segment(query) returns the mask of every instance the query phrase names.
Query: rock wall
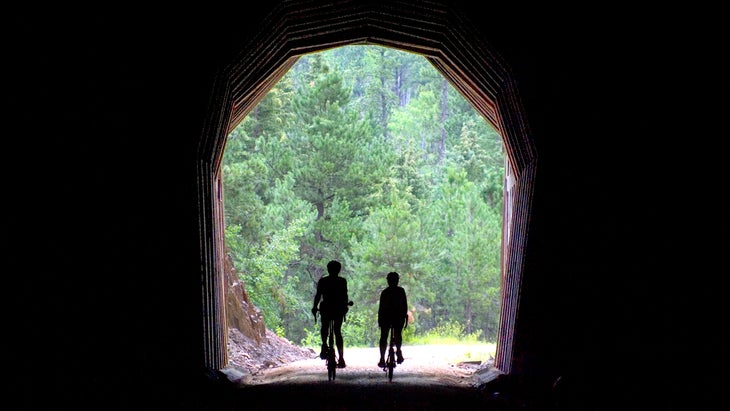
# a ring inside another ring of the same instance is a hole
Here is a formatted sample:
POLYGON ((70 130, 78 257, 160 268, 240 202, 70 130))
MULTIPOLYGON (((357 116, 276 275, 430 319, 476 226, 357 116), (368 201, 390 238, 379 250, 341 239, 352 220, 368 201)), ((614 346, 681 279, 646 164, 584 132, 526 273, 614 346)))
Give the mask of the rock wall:
POLYGON ((286 364, 303 359, 312 358, 317 355, 313 350, 295 345, 285 338, 277 335, 266 327, 262 312, 252 304, 246 291, 244 282, 240 278, 233 265, 231 257, 227 255, 225 263, 226 297, 226 318, 228 329, 228 366, 225 371, 233 382, 248 376, 258 374, 261 370, 286 364))
POLYGON ((230 256, 226 254, 225 264, 226 298, 226 316, 227 326, 238 330, 245 336, 259 344, 266 338, 266 327, 263 316, 260 310, 252 304, 246 291, 244 282, 240 279, 230 256))

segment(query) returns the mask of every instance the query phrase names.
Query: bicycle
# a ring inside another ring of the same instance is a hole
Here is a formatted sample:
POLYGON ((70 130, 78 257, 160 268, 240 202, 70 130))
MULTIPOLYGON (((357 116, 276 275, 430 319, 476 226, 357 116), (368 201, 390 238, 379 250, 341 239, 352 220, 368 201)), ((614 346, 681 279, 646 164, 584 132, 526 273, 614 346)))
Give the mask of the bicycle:
MULTIPOLYGON (((385 372, 389 382, 392 382, 394 370, 396 367, 397 362, 396 355, 396 349, 394 327, 392 324, 390 327, 390 336, 388 346, 388 353, 387 357, 383 371, 385 372)), ((407 320, 405 326, 405 328, 407 327, 407 320)))
POLYGON ((389 346, 387 358, 383 370, 386 374, 389 382, 392 382, 393 374, 396 367, 396 356, 395 351, 394 332, 394 328, 391 324, 390 333, 389 346))
MULTIPOLYGON (((330 319, 328 330, 325 364, 327 369, 328 375, 328 381, 334 381, 336 377, 336 371, 338 367, 336 357, 336 349, 334 335, 334 320, 330 319)), ((349 301, 347 306, 351 306, 354 304, 353 301, 349 301)), ((315 325, 316 323, 316 313, 315 315, 315 325)), ((343 317, 343 322, 345 321, 343 317)))

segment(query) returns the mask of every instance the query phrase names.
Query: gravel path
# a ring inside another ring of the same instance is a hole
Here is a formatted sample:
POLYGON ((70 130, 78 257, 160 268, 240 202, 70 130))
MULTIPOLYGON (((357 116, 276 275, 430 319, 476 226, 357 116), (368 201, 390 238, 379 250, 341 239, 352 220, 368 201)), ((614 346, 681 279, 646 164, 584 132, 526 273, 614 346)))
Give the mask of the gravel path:
MULTIPOLYGON (((404 362, 396 367, 392 383, 421 385, 426 384, 435 385, 472 387, 479 384, 478 371, 485 368, 480 361, 461 361, 455 363, 447 359, 458 357, 458 353, 468 350, 467 346, 437 345, 433 346, 403 346, 404 362)), ((270 368, 260 373, 242 378, 241 383, 245 385, 276 384, 281 383, 314 383, 323 381, 327 382, 327 373, 324 361, 314 354, 312 358, 296 361, 282 366, 270 368)), ((346 368, 337 370, 336 383, 358 385, 388 383, 385 372, 377 366, 379 355, 378 348, 349 348, 345 347, 346 368)))
POLYGON ((379 355, 377 348, 353 348, 345 350, 346 368, 337 370, 335 381, 328 381, 324 360, 317 356, 264 370, 241 380, 236 398, 242 409, 251 410, 391 410, 406 411, 410 410, 429 411, 433 410, 466 411, 485 409, 495 409, 486 403, 485 395, 478 388, 481 383, 496 376, 493 369, 478 363, 452 363, 445 359, 459 350, 459 346, 403 346, 405 361, 396 367, 392 382, 388 380, 385 372, 377 366, 379 355))

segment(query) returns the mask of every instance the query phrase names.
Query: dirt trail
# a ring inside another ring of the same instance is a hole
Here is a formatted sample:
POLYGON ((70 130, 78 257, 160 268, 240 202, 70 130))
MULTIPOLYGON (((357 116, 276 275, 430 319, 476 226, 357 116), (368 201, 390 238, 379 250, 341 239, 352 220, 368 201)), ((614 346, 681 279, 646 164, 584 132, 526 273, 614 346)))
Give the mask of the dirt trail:
POLYGON ((392 383, 388 380, 386 374, 377 364, 379 355, 377 348, 346 348, 345 355, 348 367, 337 370, 335 381, 328 381, 324 361, 316 357, 269 369, 240 381, 240 399, 252 409, 277 410, 281 409, 379 410, 467 410, 478 409, 484 405, 477 387, 489 377, 489 369, 479 365, 479 361, 453 364, 446 360, 459 347, 443 346, 403 346, 405 362, 396 367, 392 383))
MULTIPOLYGON (((437 384, 451 386, 473 386, 472 378, 480 362, 454 364, 444 359, 459 349, 449 346, 416 346, 403 348, 405 362, 395 368, 393 381, 402 384, 437 384)), ((248 385, 271 384, 289 382, 296 383, 327 381, 327 373, 324 360, 316 357, 298 361, 286 365, 266 370, 259 374, 250 377, 241 382, 248 385)), ((338 369, 336 381, 340 381, 344 384, 373 384, 386 383, 387 379, 384 371, 377 366, 379 355, 377 348, 346 348, 345 355, 347 367, 343 369, 338 369)))

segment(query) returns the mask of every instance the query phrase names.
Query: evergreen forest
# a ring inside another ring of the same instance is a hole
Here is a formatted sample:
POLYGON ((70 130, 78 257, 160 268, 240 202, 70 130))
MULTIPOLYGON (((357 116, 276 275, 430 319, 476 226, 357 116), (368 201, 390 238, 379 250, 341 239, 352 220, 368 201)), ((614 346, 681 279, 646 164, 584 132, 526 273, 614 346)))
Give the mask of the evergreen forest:
POLYGON ((312 347, 319 345, 319 331, 310 311, 318 279, 326 274, 326 263, 334 258, 342 262, 352 306, 342 330, 347 346, 376 346, 379 332, 376 320, 379 296, 389 271, 398 271, 415 321, 406 328, 405 338, 446 329, 487 342, 496 341, 500 309, 503 189, 506 162, 500 135, 423 56, 386 47, 361 45, 341 47, 302 56, 227 138, 222 164, 226 251, 230 254, 253 303, 262 311, 268 328, 293 342, 312 347))

